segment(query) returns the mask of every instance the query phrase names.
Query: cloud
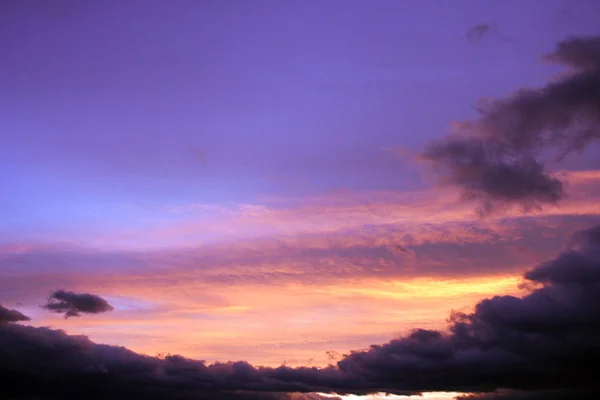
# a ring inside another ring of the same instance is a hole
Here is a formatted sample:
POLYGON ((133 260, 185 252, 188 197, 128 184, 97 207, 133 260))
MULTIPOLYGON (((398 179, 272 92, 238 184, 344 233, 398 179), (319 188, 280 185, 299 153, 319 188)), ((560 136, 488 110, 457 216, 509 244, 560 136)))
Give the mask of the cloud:
POLYGON ((452 313, 450 319, 449 333, 427 330, 417 330, 407 337, 394 340, 382 346, 373 346, 367 351, 354 352, 338 363, 342 372, 356 375, 385 386, 401 389, 485 392, 501 388, 528 390, 573 389, 591 389, 594 385, 594 369, 600 359, 600 272, 600 226, 575 234, 573 246, 553 259, 527 272, 524 277, 535 289, 522 298, 510 296, 498 296, 478 302, 473 313, 452 313))
POLYGON ((31 319, 18 311, 13 309, 9 309, 5 307, 0 304, 0 323, 13 322, 25 321, 29 321, 31 319))
POLYGON ((464 395, 456 397, 456 400, 591 400, 597 398, 597 393, 587 390, 560 390, 538 391, 525 391, 502 390, 494 392, 487 393, 464 395))
POLYGON ((281 367, 277 368, 254 367, 245 362, 218 363, 207 365, 203 362, 170 355, 163 358, 140 355, 121 347, 95 344, 83 336, 71 336, 59 330, 12 325, 1 325, 0 330, 0 372, 5 379, 2 392, 9 395, 43 395, 49 398, 91 398, 135 399, 140 398, 197 399, 223 398, 240 399, 306 400, 322 399, 319 395, 297 395, 290 392, 308 393, 321 389, 331 391, 332 384, 340 374, 338 370, 332 367, 326 369, 281 367))
POLYGON ((542 165, 532 157, 524 157, 516 161, 506 161, 506 154, 501 144, 494 141, 472 138, 452 138, 434 142, 429 145, 424 157, 434 161, 445 182, 459 186, 463 189, 463 198, 467 200, 481 200, 483 207, 482 212, 489 213, 500 204, 520 203, 526 210, 536 208, 545 203, 556 204, 564 195, 563 185, 559 180, 546 174, 542 165))
POLYGON ((555 204, 566 196, 562 182, 550 173, 546 167, 548 154, 552 154, 555 161, 559 162, 572 152, 581 152, 600 137, 600 37, 576 37, 559 42, 553 54, 545 56, 546 60, 567 66, 570 70, 569 74, 540 88, 519 90, 506 98, 482 103, 477 120, 458 124, 458 132, 429 144, 422 156, 432 163, 444 183, 462 188, 464 199, 479 201, 483 214, 517 204, 527 211, 548 204, 555 204))
POLYGON ((469 44, 480 44, 486 37, 491 36, 502 41, 514 41, 514 39, 501 33, 497 28, 496 24, 492 23, 482 23, 474 26, 469 29, 466 34, 466 38, 469 44))
MULTIPOLYGON (((152 394, 169 398, 244 398, 246 392, 259 393, 308 392, 355 394, 382 392, 408 395, 428 391, 479 392, 489 393, 505 388, 515 392, 498 392, 517 394, 524 392, 530 397, 543 392, 558 394, 570 390, 592 390, 596 385, 596 366, 600 359, 600 226, 574 234, 570 247, 556 257, 528 271, 524 277, 533 289, 524 297, 496 296, 477 303, 472 313, 451 313, 447 332, 421 329, 387 343, 345 355, 336 365, 325 368, 307 367, 255 367, 243 361, 211 364, 178 356, 152 357, 138 354, 121 347, 95 344, 83 336, 71 336, 57 330, 10 324, 0 325, 0 373, 9 377, 6 389, 9 393, 63 397, 89 395, 85 398, 135 398, 152 394)), ((481 399, 494 398, 492 394, 485 394, 481 399)))
POLYGON ((47 304, 43 305, 44 308, 52 312, 61 314, 64 313, 65 318, 74 317, 78 317, 81 313, 92 314, 98 314, 108 312, 113 310, 113 307, 105 300, 97 295, 85 293, 75 293, 63 290, 54 291, 49 298, 47 304))

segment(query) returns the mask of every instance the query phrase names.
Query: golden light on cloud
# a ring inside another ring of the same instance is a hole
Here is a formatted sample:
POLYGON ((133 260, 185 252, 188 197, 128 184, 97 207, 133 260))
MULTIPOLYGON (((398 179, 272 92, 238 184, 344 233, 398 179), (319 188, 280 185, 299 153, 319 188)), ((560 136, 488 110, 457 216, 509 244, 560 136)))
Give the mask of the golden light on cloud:
MULTIPOLYGON (((115 300, 115 312, 91 318, 63 320, 32 309, 38 323, 63 327, 73 333, 84 333, 96 341, 121 345, 149 354, 172 352, 209 361, 245 360, 262 365, 325 365, 330 362, 327 351, 342 353, 387 341, 416 328, 444 329, 450 310, 465 310, 481 299, 498 294, 520 295, 520 273, 546 257, 535 248, 536 242, 547 241, 544 249, 554 250, 559 237, 586 224, 585 220, 570 220, 560 215, 599 214, 598 203, 586 199, 533 213, 530 219, 509 215, 502 219, 475 220, 469 207, 457 207, 454 201, 427 191, 422 196, 406 193, 349 194, 310 200, 310 207, 302 203, 279 207, 245 206, 230 210, 214 207, 194 206, 192 210, 219 214, 219 222, 208 226, 192 214, 185 220, 162 229, 143 232, 144 238, 161 240, 172 235, 196 238, 195 234, 206 229, 259 232, 264 228, 272 229, 272 235, 190 246, 184 241, 168 249, 114 252, 105 272, 93 275, 74 273, 69 276, 70 289, 100 293, 115 300)), ((63 273, 28 275, 27 269, 14 270, 13 283, 26 282, 43 286, 50 282, 65 283, 63 273)), ((596 173, 581 172, 566 178, 577 191, 600 179, 596 173)), ((25 245, 5 250, 13 257, 23 258, 38 248, 25 245)), ((87 250, 79 256, 83 260, 96 254, 87 250)))
POLYGON ((327 293, 341 295, 352 295, 356 294, 374 298, 388 298, 398 300, 419 298, 419 299, 442 298, 450 298, 459 296, 486 295, 502 292, 513 291, 520 281, 520 277, 516 276, 509 277, 490 277, 475 279, 462 279, 442 280, 417 278, 404 281, 397 280, 380 282, 374 286, 370 287, 343 287, 328 289, 322 289, 327 293))

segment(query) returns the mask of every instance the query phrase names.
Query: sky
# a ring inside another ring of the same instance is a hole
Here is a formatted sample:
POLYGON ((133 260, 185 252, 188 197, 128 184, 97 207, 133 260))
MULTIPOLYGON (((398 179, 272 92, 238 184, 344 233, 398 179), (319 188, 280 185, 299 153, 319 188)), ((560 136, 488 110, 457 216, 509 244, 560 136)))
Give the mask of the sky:
MULTIPOLYGON (((501 298, 540 308, 539 293, 556 293, 564 282, 546 271, 576 253, 586 261, 598 256, 593 227, 600 224, 600 114, 600 27, 600 6, 591 0, 457 1, 411 0, 306 0, 140 1, 6 0, 0 3, 0 329, 38 345, 37 338, 82 346, 103 359, 101 372, 115 361, 103 349, 112 348, 121 361, 130 357, 114 346, 123 346, 136 353, 135 364, 172 371, 180 361, 171 355, 213 363, 240 361, 262 379, 260 389, 234 380, 214 390, 237 390, 289 396, 263 399, 316 400, 325 393, 349 399, 379 392, 450 399, 463 393, 505 390, 494 398, 522 398, 511 390, 572 390, 572 386, 545 387, 533 375, 529 385, 501 380, 475 385, 469 379, 426 385, 417 374, 405 385, 377 375, 398 357, 385 353, 421 341, 451 340, 423 332, 450 332, 457 341, 463 322, 451 315, 468 314, 472 329, 501 298), (347 373, 360 364, 362 386, 348 383, 347 373)), ((21 355, 0 339, 0 356, 21 360, 21 355)), ((22 371, 6 361, 0 371, 22 371)), ((580 303, 559 297, 578 312, 580 303)), ((222 377, 219 366, 209 373, 222 377)))

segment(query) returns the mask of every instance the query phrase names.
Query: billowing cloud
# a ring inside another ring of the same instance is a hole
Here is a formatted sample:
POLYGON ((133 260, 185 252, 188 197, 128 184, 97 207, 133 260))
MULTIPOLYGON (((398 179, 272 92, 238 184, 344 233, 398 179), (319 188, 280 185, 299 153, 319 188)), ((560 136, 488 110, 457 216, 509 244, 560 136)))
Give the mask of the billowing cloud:
POLYGON ((487 102, 480 107, 477 120, 458 124, 458 133, 431 143, 423 153, 423 157, 431 162, 442 178, 442 182, 462 188, 465 199, 478 201, 482 206, 481 212, 487 213, 511 205, 519 205, 528 210, 547 204, 555 204, 566 196, 562 182, 548 171, 546 156, 552 153, 558 162, 571 152, 582 151, 600 137, 600 37, 577 37, 560 42, 553 53, 546 56, 547 60, 565 65, 570 69, 569 74, 540 88, 519 90, 507 98, 487 102))
POLYGON ((487 214, 499 206, 514 203, 521 204, 527 211, 542 204, 556 204, 564 195, 563 185, 559 180, 547 174, 542 164, 532 157, 522 157, 518 160, 514 161, 510 159, 502 144, 496 141, 477 138, 454 137, 431 143, 424 156, 433 161, 443 177, 444 182, 460 186, 463 190, 463 198, 467 200, 476 200, 481 201, 483 207, 481 211, 487 214))
POLYGON ((78 317, 81 313, 92 314, 98 314, 108 312, 113 310, 113 307, 105 300, 99 296, 93 294, 83 293, 75 293, 63 290, 54 291, 49 298, 47 303, 42 307, 55 313, 64 314, 65 318, 74 317, 78 317))
POLYGON ((592 229, 578 233, 571 248, 552 259, 527 272, 524 277, 535 288, 526 297, 498 296, 484 300, 477 304, 473 313, 452 313, 449 333, 427 330, 417 330, 410 335, 381 346, 373 346, 367 351, 353 352, 337 364, 343 372, 356 373, 368 380, 403 389, 426 390, 468 391, 478 392, 502 388, 528 390, 571 389, 593 388, 595 366, 600 358, 600 343, 597 339, 600 329, 600 225, 592 229))
POLYGON ((0 304, 0 323, 10 322, 29 321, 30 318, 18 311, 13 309, 9 309, 0 304))
POLYGON ((472 313, 452 312, 448 332, 420 329, 383 345, 373 345, 368 350, 356 351, 344 356, 336 365, 325 368, 307 367, 254 367, 246 362, 215 363, 211 365, 179 356, 151 357, 134 353, 124 348, 96 344, 82 336, 70 336, 61 331, 8 324, 0 325, 0 372, 10 377, 9 391, 19 393, 28 390, 34 395, 36 390, 73 396, 85 393, 119 399, 146 395, 149 391, 173 398, 236 395, 236 391, 262 392, 308 392, 351 393, 389 392, 399 394, 412 394, 425 391, 491 392, 505 388, 532 396, 547 391, 592 390, 596 385, 596 367, 600 357, 600 226, 575 234, 569 248, 555 258, 541 264, 523 275, 532 289, 525 297, 497 296, 479 302, 472 313), (22 388, 18 382, 31 382, 22 388))
POLYGON ((3 393, 11 395, 44 395, 50 398, 75 398, 82 396, 93 399, 100 398, 129 399, 146 398, 197 399, 224 398, 289 400, 302 399, 320 399, 318 395, 297 396, 288 394, 276 394, 286 392, 312 392, 320 390, 331 391, 345 386, 339 370, 333 367, 325 369, 305 368, 294 369, 282 366, 278 368, 254 367, 245 362, 218 363, 207 365, 203 362, 170 355, 163 358, 140 355, 121 347, 95 344, 83 336, 71 336, 59 330, 12 325, 0 325, 0 371, 8 383, 3 386, 3 393), (255 393, 264 393, 260 397, 255 393))

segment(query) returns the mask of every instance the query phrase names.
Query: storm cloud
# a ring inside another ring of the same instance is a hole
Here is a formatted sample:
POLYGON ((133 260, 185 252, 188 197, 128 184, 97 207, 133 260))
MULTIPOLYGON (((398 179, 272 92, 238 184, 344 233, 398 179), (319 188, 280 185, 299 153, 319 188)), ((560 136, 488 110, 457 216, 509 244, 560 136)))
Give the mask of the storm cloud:
POLYGON ((113 310, 113 307, 105 300, 99 296, 93 294, 83 293, 75 293, 63 290, 57 290, 50 295, 47 304, 43 305, 42 307, 54 313, 64 314, 65 318, 73 317, 77 317, 81 315, 81 313, 92 314, 98 314, 108 312, 113 310))
POLYGON ((425 391, 450 391, 487 393, 481 399, 510 394, 515 398, 531 398, 540 393, 577 393, 583 395, 596 386, 596 367, 600 358, 600 226, 574 234, 568 248, 557 256, 526 272, 524 278, 531 291, 523 297, 498 296, 478 302, 471 313, 451 312, 447 332, 418 329, 406 336, 345 355, 336 365, 325 368, 307 367, 255 367, 243 361, 211 364, 178 356, 159 358, 137 354, 122 347, 95 344, 83 336, 71 336, 59 330, 7 324, 0 325, 0 372, 9 378, 11 393, 20 394, 56 393, 55 399, 91 394, 91 398, 145 398, 151 390, 155 398, 203 398, 213 396, 242 396, 241 392, 268 395, 286 392, 370 393, 379 392, 414 394, 425 391))
POLYGON ((555 204, 565 196, 563 184, 548 171, 547 164, 558 162, 571 153, 582 151, 600 137, 600 37, 574 37, 558 43, 554 52, 545 56, 545 60, 565 65, 569 71, 562 79, 549 82, 546 86, 534 89, 522 89, 505 98, 482 103, 478 110, 479 115, 477 119, 459 124, 457 133, 430 143, 423 153, 423 158, 431 162, 441 178, 441 183, 454 185, 462 189, 465 199, 480 202, 482 213, 488 213, 512 205, 518 205, 527 210, 549 204, 555 204))
POLYGON ((0 304, 0 323, 13 322, 25 321, 29 321, 31 319, 17 310, 9 309, 0 304))

